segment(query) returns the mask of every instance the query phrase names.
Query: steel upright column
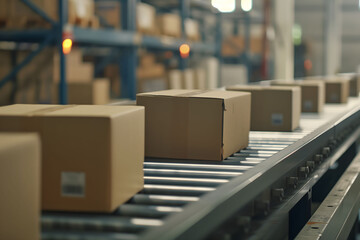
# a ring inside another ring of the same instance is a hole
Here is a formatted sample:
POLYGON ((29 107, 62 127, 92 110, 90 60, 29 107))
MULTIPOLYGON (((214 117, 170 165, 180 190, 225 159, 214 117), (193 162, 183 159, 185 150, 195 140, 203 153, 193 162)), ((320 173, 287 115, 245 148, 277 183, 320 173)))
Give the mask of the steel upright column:
MULTIPOLYGON (((182 39, 186 39, 186 34, 185 29, 186 31, 185 22, 188 17, 189 17, 190 5, 190 1, 188 0, 179 0, 180 2, 180 7, 181 21, 182 39)), ((188 64, 188 62, 187 58, 183 58, 179 53, 179 67, 182 71, 186 69, 188 64)))
POLYGON ((60 59, 60 77, 59 94, 59 98, 60 104, 67 104, 67 94, 66 73, 66 58, 63 52, 62 41, 63 43, 63 28, 67 21, 67 0, 58 0, 59 12, 58 36, 59 53, 60 59))
MULTIPOLYGON (((129 46, 125 48, 120 48, 121 56, 119 60, 119 65, 121 80, 121 94, 122 98, 129 98, 135 101, 137 90, 136 78, 137 60, 137 47, 133 46, 129 46)), ((121 0, 121 4, 122 26, 124 30, 131 31, 136 31, 136 6, 137 0, 121 0)))
POLYGON ((276 32, 274 49, 275 57, 275 78, 280 79, 290 80, 294 78, 294 55, 292 34, 292 30, 294 19, 294 0, 285 0, 287 1, 279 0, 274 0, 274 12, 275 34, 276 32))

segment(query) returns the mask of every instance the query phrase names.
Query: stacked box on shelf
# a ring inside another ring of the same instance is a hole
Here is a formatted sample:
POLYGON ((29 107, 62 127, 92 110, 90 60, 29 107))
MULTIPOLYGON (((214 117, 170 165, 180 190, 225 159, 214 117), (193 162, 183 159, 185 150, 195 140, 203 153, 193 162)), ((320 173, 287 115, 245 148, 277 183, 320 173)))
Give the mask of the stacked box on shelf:
MULTIPOLYGON (((68 104, 105 104, 109 101, 110 97, 110 83, 108 79, 94 79, 93 75, 94 73, 94 67, 92 63, 86 63, 82 61, 83 56, 80 49, 73 49, 70 54, 67 55, 66 68, 66 78, 68 90, 68 104)), ((55 82, 55 86, 53 92, 53 97, 54 103, 58 102, 57 94, 58 92, 58 86, 60 74, 59 67, 59 55, 55 55, 54 60, 54 70, 53 74, 55 82)))
POLYGON ((194 69, 187 69, 183 71, 179 70, 172 70, 168 71, 167 77, 168 77, 169 88, 172 89, 206 89, 207 87, 206 81, 205 70, 200 68, 196 68, 194 69))
MULTIPOLYGON (((53 78, 52 74, 53 68, 53 57, 55 53, 55 49, 51 48, 47 48, 38 54, 29 64, 25 65, 23 69, 17 74, 17 90, 15 98, 15 103, 49 103, 51 100, 51 93, 53 78)), ((17 53, 17 62, 18 64, 24 60, 30 53, 28 49, 17 53)))
MULTIPOLYGON (((246 50, 245 47, 245 42, 244 37, 240 36, 232 36, 227 38, 223 41, 222 48, 222 55, 225 56, 238 56, 246 50)), ((250 46, 250 47, 249 51, 254 54, 260 54, 262 51, 262 39, 259 37, 251 37, 249 42, 250 46)))
POLYGON ((165 66, 162 64, 157 62, 154 54, 145 53, 141 55, 139 59, 139 66, 137 69, 138 88, 138 92, 147 92, 152 91, 163 90, 168 89, 168 84, 166 80, 165 73, 165 66))
POLYGON ((96 1, 95 4, 95 13, 99 18, 100 22, 104 21, 106 27, 107 26, 112 27, 116 29, 121 29, 121 7, 120 2, 116 1, 96 1))
POLYGON ((0 133, 0 190, 1 194, 0 203, 0 239, 19 239, 38 240, 40 237, 40 191, 41 186, 40 182, 41 176, 41 143, 38 135, 34 133, 0 133))
POLYGON ((185 21, 185 30, 187 39, 191 40, 192 41, 200 41, 200 36, 199 31, 200 33, 199 24, 196 20, 187 18, 185 21))
POLYGON ((136 6, 136 19, 137 31, 141 33, 146 34, 152 35, 156 34, 155 22, 156 16, 156 9, 152 6, 151 5, 139 2, 136 6))
POLYGON ((156 24, 159 29, 160 34, 166 36, 174 37, 177 38, 181 38, 182 33, 181 26, 181 19, 179 15, 178 14, 166 13, 167 14, 162 14, 157 16, 156 20, 157 24, 156 24))
MULTIPOLYGON (((2 24, 3 27, 15 29, 26 29, 34 27, 38 28, 39 27, 50 27, 50 24, 45 21, 41 16, 37 14, 33 11, 25 4, 20 0, 0 0, 0 20, 6 22, 2 24)), ((98 20, 94 13, 94 0, 68 0, 68 21, 70 24, 74 24, 78 25, 82 27, 89 27, 98 28, 99 26, 98 20)), ((34 4, 52 19, 56 21, 58 20, 58 5, 57 1, 49 0, 32 0, 33 5, 34 4)))
POLYGON ((0 131, 9 132, 38 132, 42 142, 42 209, 58 211, 80 211, 111 212, 143 188, 144 132, 144 107, 128 106, 46 105, 20 105, 0 107, 0 131))

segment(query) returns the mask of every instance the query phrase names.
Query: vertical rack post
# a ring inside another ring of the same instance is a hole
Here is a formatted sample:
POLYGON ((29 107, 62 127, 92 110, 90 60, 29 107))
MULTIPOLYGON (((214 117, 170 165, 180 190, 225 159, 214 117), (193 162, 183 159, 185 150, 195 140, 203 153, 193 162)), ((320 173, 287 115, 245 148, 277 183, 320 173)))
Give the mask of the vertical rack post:
MULTIPOLYGON (((121 79, 121 96, 124 98, 129 98, 135 101, 137 90, 136 78, 137 58, 137 46, 134 44, 125 48, 121 48, 120 53, 121 51, 121 56, 119 59, 119 67, 121 79)), ((121 0, 121 6, 122 24, 123 30, 136 32, 136 6, 137 0, 121 0)))
POLYGON ((249 83, 251 80, 251 70, 250 51, 250 37, 251 31, 250 27, 251 21, 250 14, 249 12, 245 12, 245 22, 244 20, 245 26, 245 63, 247 70, 247 79, 249 83))
MULTIPOLYGON (((189 15, 190 8, 190 4, 189 0, 179 0, 180 2, 180 6, 181 24, 181 33, 182 39, 186 39, 185 24, 185 22, 189 15)), ((188 62, 186 58, 182 58, 179 54, 180 59, 179 61, 180 69, 183 71, 187 68, 188 62)))
POLYGON ((219 11, 217 14, 216 12, 216 39, 215 37, 216 44, 215 42, 216 47, 216 51, 215 55, 218 60, 219 65, 218 68, 218 87, 220 87, 222 86, 221 75, 222 67, 221 69, 222 61, 222 15, 219 11))
POLYGON ((67 0, 58 0, 59 15, 58 36, 59 53, 60 59, 60 73, 59 94, 59 98, 60 104, 67 104, 67 93, 66 74, 66 58, 63 52, 62 42, 63 40, 63 30, 64 26, 67 21, 67 0))

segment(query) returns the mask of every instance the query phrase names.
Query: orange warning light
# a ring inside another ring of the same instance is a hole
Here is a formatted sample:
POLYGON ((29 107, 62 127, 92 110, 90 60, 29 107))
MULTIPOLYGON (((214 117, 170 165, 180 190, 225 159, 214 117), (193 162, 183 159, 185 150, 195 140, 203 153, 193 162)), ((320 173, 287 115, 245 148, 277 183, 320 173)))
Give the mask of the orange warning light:
POLYGON ((62 44, 63 50, 63 52, 65 55, 70 53, 71 52, 72 44, 72 40, 67 38, 68 39, 64 39, 62 44))
POLYGON ((187 58, 189 56, 190 50, 190 46, 187 44, 183 44, 179 47, 179 51, 182 58, 187 58))
POLYGON ((312 64, 311 60, 308 59, 304 61, 304 66, 305 70, 309 70, 308 71, 312 69, 312 64))

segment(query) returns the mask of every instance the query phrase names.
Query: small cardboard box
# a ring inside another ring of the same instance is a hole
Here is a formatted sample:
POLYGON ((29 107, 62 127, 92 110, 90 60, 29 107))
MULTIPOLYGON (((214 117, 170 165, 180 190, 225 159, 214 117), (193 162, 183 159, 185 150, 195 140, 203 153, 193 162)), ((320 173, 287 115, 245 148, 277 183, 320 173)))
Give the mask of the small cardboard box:
POLYGON ((251 93, 251 130, 258 131, 292 131, 298 127, 299 125, 301 110, 301 91, 300 87, 284 86, 260 86, 234 85, 225 89, 232 91, 245 91, 251 93))
POLYGON ((121 29, 121 7, 120 2, 116 1, 96 1, 95 4, 95 14, 102 19, 105 20, 108 25, 117 29, 121 29))
POLYGON ((0 191, 1 195, 0 202, 0 239, 7 239, 22 240, 20 239, 36 240, 40 239, 40 194, 41 152, 40 139, 38 135, 34 133, 0 133, 0 191))
POLYGON ((181 21, 180 16, 176 14, 166 13, 167 14, 158 15, 156 21, 157 19, 157 25, 160 29, 160 33, 163 35, 168 36, 179 38, 180 38, 182 33, 181 28, 181 21))
MULTIPOLYGON (((94 78, 94 65, 91 63, 83 62, 82 60, 83 56, 81 50, 76 48, 73 48, 70 53, 66 55, 66 80, 68 83, 71 82, 91 82, 94 78)), ((56 81, 56 83, 60 81, 60 68, 59 70, 60 62, 60 58, 59 54, 55 54, 53 62, 54 62, 53 77, 55 83, 56 81)))
MULTIPOLYGON (((96 79, 93 81, 88 83, 84 82, 71 82, 67 84, 68 104, 76 104, 99 105, 104 105, 110 102, 110 83, 109 79, 104 78, 102 79, 96 79)), ((55 84, 53 96, 55 96, 53 103, 59 103, 58 94, 58 84, 55 84)))
POLYGON ((39 132, 42 142, 42 209, 60 211, 80 211, 111 212, 143 188, 144 133, 144 108, 133 106, 107 106, 69 105, 65 106, 55 105, 13 105, 0 108, 0 131, 12 131, 39 132))
POLYGON ((151 157, 165 158, 207 160, 221 161, 241 149, 248 145, 250 122, 250 94, 237 92, 217 91, 179 90, 168 90, 156 92, 137 94, 137 105, 145 106, 146 132, 145 146, 146 156, 151 157))
POLYGON ((356 97, 360 96, 359 95, 360 89, 360 75, 355 73, 342 73, 337 75, 339 76, 339 77, 344 79, 348 79, 350 81, 349 86, 349 96, 356 97))
POLYGON ((325 80, 326 92, 326 103, 347 103, 349 95, 349 90, 350 82, 348 79, 338 78, 334 78, 336 77, 328 79, 325 80))
POLYGON ((188 39, 194 41, 198 41, 200 40, 200 36, 199 32, 200 32, 199 28, 199 24, 196 20, 188 18, 187 20, 186 18, 184 25, 185 23, 185 29, 186 35, 188 39))
POLYGON ((324 82, 320 80, 316 81, 317 80, 309 81, 311 80, 306 81, 302 81, 300 80, 288 82, 284 81, 276 80, 278 81, 273 81, 272 80, 271 85, 278 86, 297 86, 301 87, 301 106, 302 112, 309 112, 318 113, 322 112, 325 101, 325 86, 324 82))
POLYGON ((152 6, 148 4, 144 3, 138 2, 136 6, 136 20, 137 30, 142 33, 147 34, 153 34, 155 30, 156 13, 156 9, 152 6))

